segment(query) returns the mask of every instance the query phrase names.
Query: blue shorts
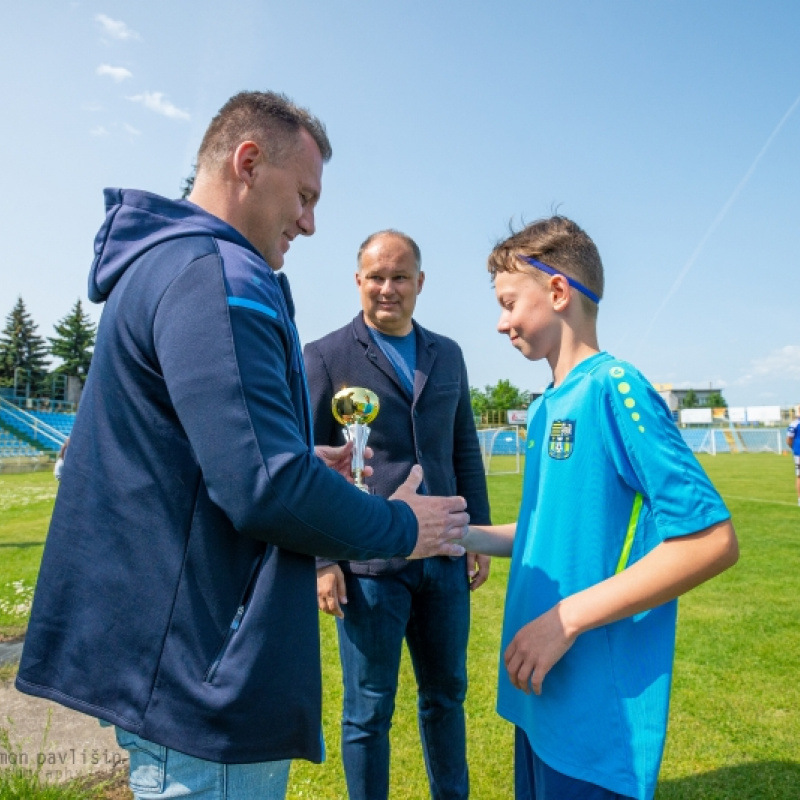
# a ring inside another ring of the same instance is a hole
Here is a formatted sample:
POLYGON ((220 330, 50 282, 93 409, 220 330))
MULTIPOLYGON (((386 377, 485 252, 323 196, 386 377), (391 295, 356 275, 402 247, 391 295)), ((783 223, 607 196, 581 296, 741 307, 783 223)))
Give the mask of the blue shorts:
POLYGON ((552 769, 537 757, 530 746, 527 736, 521 728, 515 727, 515 800, 632 800, 632 799, 590 783, 567 776, 552 769))

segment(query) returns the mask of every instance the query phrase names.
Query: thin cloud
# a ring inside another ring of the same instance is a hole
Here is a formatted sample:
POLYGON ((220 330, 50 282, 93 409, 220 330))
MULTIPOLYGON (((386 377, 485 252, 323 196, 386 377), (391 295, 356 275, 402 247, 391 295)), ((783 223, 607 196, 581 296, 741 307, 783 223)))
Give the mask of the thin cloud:
POLYGON ((141 135, 141 131, 137 129, 128 123, 123 123, 123 127, 126 132, 132 135, 137 136, 141 135))
POLYGON ((686 276, 700 255, 708 241, 725 218, 728 212, 746 186, 756 169, 785 124, 800 104, 799 95, 790 106, 769 136, 747 171, 712 223, 688 260, 679 272, 672 286, 651 318, 648 325, 638 342, 638 349, 642 348, 660 314, 680 288, 686 276))
POLYGON ((754 381, 759 381, 767 377, 786 379, 800 379, 800 345, 787 345, 772 352, 765 357, 751 362, 750 370, 747 374, 743 375, 735 382, 739 385, 745 385, 754 381))
POLYGON ((97 126, 90 130, 90 135, 96 137, 100 137, 109 135, 109 131, 103 126, 97 126))
POLYGON ((142 37, 136 31, 128 27, 126 23, 111 18, 104 14, 99 14, 94 18, 100 25, 104 33, 112 38, 120 40, 138 40, 142 37))
POLYGON ((172 119, 185 120, 190 120, 190 116, 188 112, 178 108, 165 98, 164 94, 160 92, 144 92, 134 96, 128 96, 128 100, 139 103, 151 110, 172 119))
POLYGON ((133 77, 132 73, 124 67, 114 67, 106 64, 102 64, 96 69, 96 74, 100 76, 108 76, 118 83, 133 77))

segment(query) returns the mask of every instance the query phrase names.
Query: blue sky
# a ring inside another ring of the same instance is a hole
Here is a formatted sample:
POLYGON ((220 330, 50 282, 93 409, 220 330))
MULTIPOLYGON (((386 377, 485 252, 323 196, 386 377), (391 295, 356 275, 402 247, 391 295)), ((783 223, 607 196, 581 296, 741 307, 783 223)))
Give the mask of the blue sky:
POLYGON ((308 342, 347 322, 359 308, 353 278, 356 248, 367 234, 385 227, 401 228, 420 242, 427 279, 416 311, 420 323, 456 339, 464 349, 472 385, 480 387, 505 379, 537 392, 550 380, 546 365, 527 362, 495 330, 498 311, 485 267, 486 255, 512 222, 531 221, 556 209, 580 223, 597 242, 606 268, 606 294, 599 317, 600 346, 637 364, 652 381, 683 387, 721 387, 730 405, 800 404, 800 5, 792 0, 565 0, 561 2, 421 2, 206 0, 3 3, 0 81, 3 95, 0 302, 3 321, 20 294, 44 336, 85 292, 93 238, 103 218, 102 188, 119 185, 177 197, 207 123, 229 96, 242 89, 282 90, 326 121, 335 154, 325 171, 315 237, 295 242, 284 266, 297 300, 300 337, 308 342))

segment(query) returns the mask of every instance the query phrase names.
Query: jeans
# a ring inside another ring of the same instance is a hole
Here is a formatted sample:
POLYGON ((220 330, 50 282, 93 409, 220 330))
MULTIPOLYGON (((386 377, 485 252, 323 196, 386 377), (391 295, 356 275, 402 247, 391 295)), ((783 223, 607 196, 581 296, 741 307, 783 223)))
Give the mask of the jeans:
POLYGON ((551 768, 540 759, 531 748, 527 735, 521 728, 515 727, 515 800, 634 800, 628 797, 587 782, 567 776, 551 768))
POLYGON ((342 726, 342 755, 350 800, 386 800, 389 791, 390 729, 394 709, 403 639, 407 641, 418 687, 418 719, 425 763, 433 800, 463 800, 469 793, 463 704, 467 687, 466 656, 470 619, 470 599, 464 559, 435 558, 413 561, 399 573, 375 576, 346 575, 348 605, 343 606, 344 620, 337 620, 344 687, 342 726))
POLYGON ((148 741, 117 727, 116 734, 118 745, 127 750, 130 757, 130 787, 137 800, 166 800, 170 798, 196 798, 200 800, 285 800, 291 760, 247 764, 222 764, 199 759, 148 741))

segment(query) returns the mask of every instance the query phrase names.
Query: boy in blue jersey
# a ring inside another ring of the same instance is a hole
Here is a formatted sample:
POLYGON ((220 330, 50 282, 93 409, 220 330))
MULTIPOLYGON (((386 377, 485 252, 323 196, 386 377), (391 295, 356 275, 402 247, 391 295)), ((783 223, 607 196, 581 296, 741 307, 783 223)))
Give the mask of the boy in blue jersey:
POLYGON ((653 798, 665 739, 675 633, 676 597, 736 563, 739 549, 728 510, 679 434, 662 399, 636 368, 599 350, 596 331, 597 306, 603 291, 603 266, 593 241, 573 221, 557 216, 531 224, 495 247, 488 261, 501 311, 498 328, 528 360, 548 360, 554 381, 528 411, 526 470, 518 522, 499 526, 471 526, 463 544, 468 551, 512 557, 505 612, 497 712, 516 725, 515 780, 517 800, 653 798))
POLYGON ((787 430, 786 442, 793 454, 794 460, 796 479, 796 486, 798 497, 798 506, 800 506, 800 405, 797 405, 797 416, 789 426, 787 430))

